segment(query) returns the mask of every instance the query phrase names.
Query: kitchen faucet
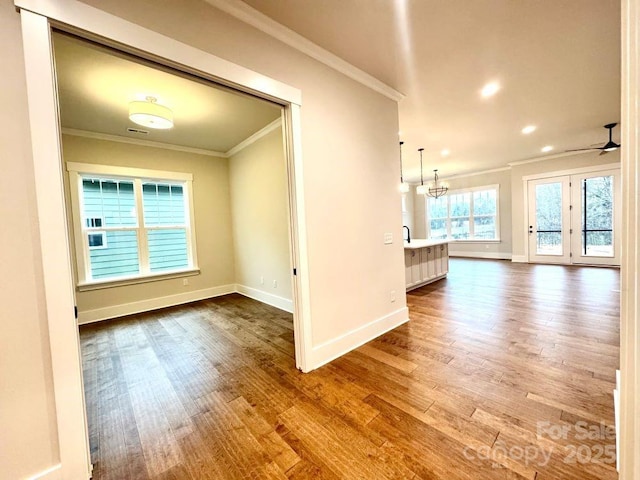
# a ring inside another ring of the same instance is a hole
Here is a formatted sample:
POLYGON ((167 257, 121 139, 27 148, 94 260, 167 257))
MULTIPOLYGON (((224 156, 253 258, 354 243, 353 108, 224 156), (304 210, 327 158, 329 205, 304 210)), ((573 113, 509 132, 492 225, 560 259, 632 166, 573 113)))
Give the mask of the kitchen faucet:
POLYGON ((402 226, 404 227, 402 228, 407 230, 407 243, 410 243, 411 239, 410 235, 410 231, 409 227, 405 225, 406 226, 402 226))

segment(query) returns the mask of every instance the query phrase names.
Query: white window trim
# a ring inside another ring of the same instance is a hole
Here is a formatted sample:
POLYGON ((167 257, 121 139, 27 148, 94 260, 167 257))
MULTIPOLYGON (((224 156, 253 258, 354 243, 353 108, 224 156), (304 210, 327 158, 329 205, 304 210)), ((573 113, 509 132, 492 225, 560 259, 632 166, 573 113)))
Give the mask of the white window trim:
MULTIPOLYGON (((496 234, 496 238, 490 239, 453 239, 451 236, 451 216, 449 210, 450 205, 448 199, 446 222, 447 220, 447 239, 459 243, 482 244, 501 243, 500 231, 500 210, 499 206, 500 200, 500 184, 492 184, 461 189, 451 190, 447 191, 447 196, 452 195, 468 193, 472 194, 478 191, 484 191, 494 189, 496 190, 496 211, 495 216, 496 234)), ((427 238, 431 238, 431 232, 428 203, 429 197, 425 196, 425 218, 427 238)), ((471 200, 471 208, 469 218, 473 219, 473 208, 471 200)), ((470 221, 470 230, 474 229, 470 221)), ((474 198, 471 194, 471 199, 474 198)))
POLYGON ((69 179, 77 273, 78 277, 77 286, 80 291, 155 281, 162 279, 199 273, 197 255, 192 186, 193 175, 189 173, 164 171, 84 163, 68 162, 67 167, 69 179), (187 231, 187 252, 189 264, 189 268, 164 272, 144 272, 134 275, 102 279, 92 279, 89 271, 90 265, 89 253, 91 249, 88 245, 82 221, 86 221, 82 211, 82 188, 81 177, 86 174, 104 176, 109 178, 133 180, 138 218, 138 225, 134 227, 123 227, 122 230, 133 230, 137 231, 139 250, 139 262, 140 266, 149 264, 148 249, 141 246, 147 245, 146 230, 155 227, 145 227, 141 219, 144 211, 142 201, 142 183, 146 181, 157 182, 179 182, 184 184, 186 196, 188 214, 185 219, 187 231))

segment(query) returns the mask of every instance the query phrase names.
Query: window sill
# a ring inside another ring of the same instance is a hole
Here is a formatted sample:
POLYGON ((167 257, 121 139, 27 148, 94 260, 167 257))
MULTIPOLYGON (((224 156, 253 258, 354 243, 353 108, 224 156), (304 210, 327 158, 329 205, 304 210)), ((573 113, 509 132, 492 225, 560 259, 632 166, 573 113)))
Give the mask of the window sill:
POLYGON ((77 288, 79 292, 125 286, 139 284, 184 277, 199 275, 201 271, 197 268, 192 269, 153 274, 143 276, 129 277, 98 281, 85 282, 77 284, 77 288))

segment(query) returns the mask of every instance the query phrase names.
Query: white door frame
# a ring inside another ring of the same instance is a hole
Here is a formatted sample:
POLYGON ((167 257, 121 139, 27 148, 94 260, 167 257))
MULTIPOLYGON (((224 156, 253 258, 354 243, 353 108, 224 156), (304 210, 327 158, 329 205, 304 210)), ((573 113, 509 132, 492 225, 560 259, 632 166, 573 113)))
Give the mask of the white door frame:
POLYGON ((532 238, 528 228, 525 235, 527 258, 529 263, 552 263, 582 265, 607 265, 616 266, 620 265, 621 238, 621 201, 620 164, 608 164, 613 168, 607 169, 607 165, 602 165, 535 175, 524 177, 525 209, 527 216, 526 226, 535 225, 535 221, 530 217, 535 216, 532 200, 533 196, 532 186, 536 184, 563 182, 563 210, 562 229, 564 233, 563 238, 563 256, 551 256, 539 255, 531 248, 532 238), (582 256, 579 252, 581 244, 581 222, 577 220, 577 214, 582 210, 576 206, 582 205, 580 195, 581 190, 577 184, 578 179, 610 174, 614 179, 614 257, 592 257, 582 256), (574 234, 565 235, 572 229, 574 234), (568 205, 572 205, 573 209, 567 209, 568 205))
POLYGON ((623 212, 621 279, 621 343, 620 432, 619 466, 620 480, 632 480, 640 478, 640 394, 640 246, 638 242, 640 235, 640 35, 640 0, 622 0, 622 74, 621 78, 622 90, 621 142, 622 146, 622 208, 623 212))
POLYGON ((73 283, 63 190, 62 163, 56 87, 51 38, 52 27, 78 35, 235 88, 284 105, 284 129, 287 133, 286 151, 290 201, 291 263, 298 270, 293 279, 294 324, 296 367, 308 372, 308 355, 311 351, 310 294, 301 146, 300 90, 82 3, 75 0, 14 0, 15 5, 21 10, 22 30, 37 204, 41 242, 44 286, 49 333, 60 458, 60 463, 51 469, 52 478, 69 479, 85 479, 90 477, 90 453, 88 448, 78 331, 74 315, 73 283))
POLYGON ((619 168, 612 170, 578 174, 571 177, 571 181, 573 185, 571 192, 572 198, 570 203, 574 206, 571 215, 571 226, 574 232, 571 238, 571 250, 572 254, 571 263, 577 265, 596 265, 619 266, 620 262, 622 217, 621 212, 621 184, 620 180, 621 172, 619 168), (583 254, 583 239, 582 226, 583 219, 578 217, 584 214, 583 207, 583 191, 581 183, 583 179, 597 177, 600 176, 611 176, 613 179, 613 225, 612 239, 613 257, 599 256, 589 256, 583 254), (576 207, 580 204, 580 208, 576 207))
MULTIPOLYGON (((608 164, 561 170, 529 175, 522 177, 522 190, 524 199, 523 208, 525 215, 528 215, 529 209, 529 203, 528 182, 531 180, 536 180, 562 176, 568 175, 568 176, 586 173, 591 173, 609 170, 621 169, 621 163, 608 163, 608 164)), ((526 262, 529 262, 530 256, 530 252, 528 236, 528 228, 529 224, 527 218, 522 231, 522 236, 524 244, 524 257, 526 262)), ((627 198, 623 195, 623 204, 627 198)))
POLYGON ((570 263, 570 238, 568 234, 571 227, 571 215, 568 207, 570 200, 570 178, 567 174, 561 176, 544 178, 540 179, 529 179, 526 186, 528 198, 528 209, 526 213, 527 217, 529 251, 528 262, 553 263, 566 264, 570 263), (535 211, 536 205, 536 186, 551 183, 560 183, 562 199, 561 206, 561 237, 562 255, 546 255, 538 254, 536 249, 531 246, 537 244, 537 236, 538 224, 535 211))

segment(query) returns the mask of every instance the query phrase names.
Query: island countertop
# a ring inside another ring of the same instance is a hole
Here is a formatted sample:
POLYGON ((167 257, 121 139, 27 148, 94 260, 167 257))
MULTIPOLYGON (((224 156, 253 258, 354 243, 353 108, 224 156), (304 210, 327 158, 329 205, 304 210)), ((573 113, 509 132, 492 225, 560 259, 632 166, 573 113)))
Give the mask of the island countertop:
POLYGON ((404 242, 404 249, 417 249, 439 245, 451 243, 451 240, 447 239, 432 240, 428 239, 412 239, 410 243, 404 242))

